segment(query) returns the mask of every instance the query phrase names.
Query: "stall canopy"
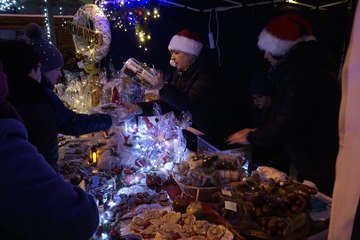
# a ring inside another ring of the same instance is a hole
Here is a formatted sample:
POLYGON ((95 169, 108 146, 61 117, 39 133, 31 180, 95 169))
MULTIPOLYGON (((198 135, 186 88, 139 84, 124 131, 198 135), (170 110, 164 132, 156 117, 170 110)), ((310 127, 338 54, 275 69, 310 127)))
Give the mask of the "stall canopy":
MULTIPOLYGON (((356 1, 348 0, 274 0, 169 0, 158 0, 163 3, 174 6, 186 8, 193 11, 202 11, 206 12, 214 9, 221 11, 237 8, 252 7, 270 5, 276 4, 280 7, 291 8, 303 8, 315 10, 327 10, 337 8, 344 8, 356 1)), ((56 7, 63 7, 63 11, 67 14, 71 14, 79 7, 84 4, 97 2, 93 0, 47 0, 56 7)), ((46 1, 42 0, 16 0, 17 3, 24 6, 28 11, 35 12, 41 10, 42 5, 46 5, 46 1)))
POLYGON ((206 1, 200 0, 175 0, 171 1, 163 0, 159 0, 162 2, 176 6, 181 7, 187 8, 194 11, 210 11, 214 9, 218 11, 222 11, 237 8, 250 7, 254 7, 264 5, 272 5, 276 4, 282 7, 295 8, 306 8, 314 10, 325 10, 333 8, 341 8, 345 6, 343 5, 351 4, 351 1, 347 0, 319 0, 315 1, 311 0, 297 0, 299 1, 291 0, 234 0, 210 0, 206 1))

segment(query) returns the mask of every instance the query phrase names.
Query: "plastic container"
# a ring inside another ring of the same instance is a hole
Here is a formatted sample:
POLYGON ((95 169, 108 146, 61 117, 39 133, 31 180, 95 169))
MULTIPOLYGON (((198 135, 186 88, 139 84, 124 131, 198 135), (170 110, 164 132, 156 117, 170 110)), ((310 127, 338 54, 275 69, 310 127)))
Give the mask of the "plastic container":
POLYGON ((121 71, 128 76, 136 81, 143 86, 147 88, 156 86, 158 82, 156 72, 154 72, 152 68, 151 70, 145 63, 140 63, 140 62, 133 58, 129 58, 124 64, 124 65, 121 71))

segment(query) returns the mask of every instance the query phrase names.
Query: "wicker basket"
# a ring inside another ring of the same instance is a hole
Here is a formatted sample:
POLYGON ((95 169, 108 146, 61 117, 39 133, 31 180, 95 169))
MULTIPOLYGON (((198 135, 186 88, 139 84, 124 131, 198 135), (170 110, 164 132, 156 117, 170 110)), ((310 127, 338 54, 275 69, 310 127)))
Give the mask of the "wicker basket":
POLYGON ((180 188, 183 194, 195 199, 197 201, 211 201, 213 193, 220 190, 222 188, 218 187, 199 187, 187 185, 184 184, 179 181, 177 176, 174 173, 173 178, 180 188))

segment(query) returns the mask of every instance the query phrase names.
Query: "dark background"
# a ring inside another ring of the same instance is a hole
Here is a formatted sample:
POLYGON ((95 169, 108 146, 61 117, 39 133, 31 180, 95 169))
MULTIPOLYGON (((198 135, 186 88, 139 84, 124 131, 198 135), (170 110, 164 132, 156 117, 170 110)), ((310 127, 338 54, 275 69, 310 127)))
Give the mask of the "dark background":
POLYGON ((249 125, 251 100, 247 88, 248 81, 255 72, 268 67, 267 63, 263 58, 263 53, 257 49, 257 37, 264 26, 274 17, 283 13, 295 12, 304 16, 312 23, 316 37, 334 56, 340 69, 344 57, 351 28, 353 9, 350 5, 326 10, 311 10, 302 8, 282 7, 271 5, 237 8, 224 11, 217 11, 217 21, 213 10, 210 23, 210 12, 198 12, 184 8, 171 6, 160 6, 160 19, 151 21, 149 25, 152 34, 152 38, 148 44, 148 51, 139 48, 133 33, 117 29, 112 29, 112 41, 108 55, 103 61, 105 65, 112 62, 116 69, 121 69, 123 62, 132 57, 142 62, 146 62, 150 66, 155 65, 156 69, 161 69, 166 72, 172 70, 169 64, 170 56, 167 46, 172 36, 185 27, 197 33, 205 45, 209 45, 208 37, 209 25, 215 40, 218 38, 217 48, 208 51, 210 56, 220 64, 223 73, 222 88, 226 92, 213 97, 226 98, 225 104, 230 107, 232 116, 238 124, 233 130, 240 129, 249 125))

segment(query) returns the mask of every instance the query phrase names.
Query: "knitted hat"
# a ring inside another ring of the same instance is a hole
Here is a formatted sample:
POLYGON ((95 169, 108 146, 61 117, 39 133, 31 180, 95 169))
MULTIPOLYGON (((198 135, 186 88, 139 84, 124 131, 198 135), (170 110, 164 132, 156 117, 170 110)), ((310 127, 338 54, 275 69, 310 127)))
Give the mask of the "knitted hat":
POLYGON ((62 55, 58 49, 48 41, 42 37, 42 31, 40 26, 34 23, 31 23, 26 26, 24 30, 26 35, 29 39, 31 44, 41 57, 41 72, 45 73, 58 68, 62 68, 64 64, 64 60, 62 55))
POLYGON ((174 50, 176 50, 195 55, 195 56, 199 56, 200 53, 203 46, 203 45, 196 34, 191 32, 187 29, 184 29, 172 37, 172 38, 169 44, 168 49, 169 51, 174 50))
POLYGON ((305 19, 301 16, 297 14, 284 14, 286 15, 279 16, 275 18, 263 29, 258 38, 258 47, 262 50, 269 52, 274 56, 284 56, 293 46, 302 41, 306 41, 315 40, 317 39, 313 36, 313 32, 311 24, 305 19))

